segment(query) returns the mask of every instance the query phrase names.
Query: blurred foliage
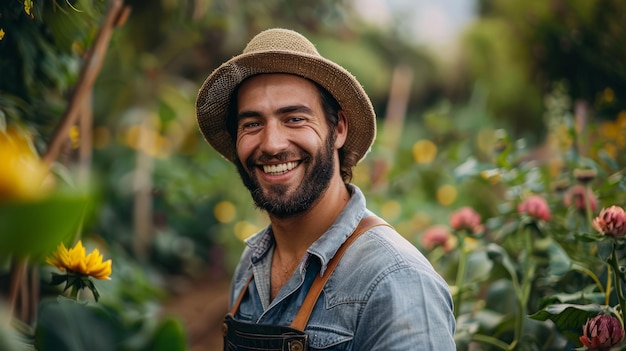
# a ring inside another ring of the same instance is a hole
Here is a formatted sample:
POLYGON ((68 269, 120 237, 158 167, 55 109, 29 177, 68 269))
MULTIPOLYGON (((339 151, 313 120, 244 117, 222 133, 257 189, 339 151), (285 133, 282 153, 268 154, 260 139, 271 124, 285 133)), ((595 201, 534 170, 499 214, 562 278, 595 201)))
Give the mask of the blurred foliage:
POLYGON ((83 192, 72 191, 64 193, 60 191, 40 201, 2 203, 0 208, 0 233, 12 233, 12 235, 0 235, 0 261, 12 256, 21 259, 26 257, 37 262, 42 262, 57 246, 61 242, 71 242, 79 231, 88 209, 88 195, 83 192))
POLYGON ((132 318, 126 313, 103 306, 89 305, 60 297, 55 300, 45 300, 40 303, 39 318, 35 332, 35 347, 39 350, 103 350, 145 351, 160 350, 186 350, 186 335, 179 321, 175 319, 164 319, 155 323, 144 317, 132 318), (92 332, 97 329, 97 333, 92 332))
POLYGON ((3 1, 0 5, 0 27, 5 33, 0 43, 0 118, 14 123, 31 125, 42 137, 38 146, 44 142, 58 122, 67 102, 67 96, 77 79, 81 63, 81 57, 90 45, 93 40, 100 16, 106 3, 102 1, 80 0, 71 5, 68 1, 55 0, 51 1, 35 0, 31 1, 3 1), (77 6, 82 10, 78 11, 73 6, 77 6))
MULTIPOLYGON (((564 350, 582 346, 578 338, 586 320, 603 311, 613 311, 619 300, 613 293, 609 294, 611 284, 625 284, 621 278, 606 278, 610 272, 620 272, 617 268, 606 270, 606 263, 611 243, 586 239, 595 232, 590 220, 603 208, 626 204, 625 157, 626 142, 621 138, 614 144, 594 141, 611 140, 612 129, 626 133, 626 114, 620 113, 610 127, 581 129, 576 125, 569 93, 563 84, 555 84, 546 96, 545 117, 550 127, 546 133, 547 147, 538 151, 522 139, 514 139, 504 130, 491 128, 485 125, 457 126, 448 130, 460 133, 457 138, 443 139, 435 144, 440 151, 429 167, 421 169, 417 164, 395 175, 393 179, 408 178, 403 195, 397 194, 400 204, 411 203, 415 197, 422 196, 421 207, 408 208, 407 215, 416 210, 412 218, 400 215, 407 221, 394 222, 401 232, 413 236, 414 243, 428 253, 428 258, 449 282, 458 308, 456 341, 458 350, 564 350), (447 225, 452 210, 468 205, 479 213, 485 226, 481 235, 471 236, 450 230, 453 249, 446 245, 428 249, 420 240, 431 226, 447 225), (534 193, 546 199, 551 217, 550 221, 536 221, 520 212, 518 205, 534 193), (581 186, 588 187, 597 204, 588 210, 572 201, 572 190, 581 186), (446 183, 453 187, 457 196, 449 206, 437 194, 446 183), (424 189, 435 189, 425 198, 424 189), (424 205, 438 203, 433 210, 424 205), (610 287, 601 291, 603 284, 610 287)), ((464 109, 451 109, 435 112, 440 117, 461 115, 464 109)), ((485 105, 478 104, 472 109, 474 118, 484 115, 485 105)), ((385 195, 376 202, 384 214, 385 195)), ((618 251, 623 257, 623 244, 618 251)), ((430 134, 437 141, 437 134, 430 134)))
POLYGON ((517 1, 481 0, 479 8, 480 20, 470 27, 465 35, 464 44, 471 82, 476 80, 489 90, 489 108, 496 121, 508 121, 516 135, 530 136, 538 132, 539 138, 530 141, 536 144, 542 140, 545 124, 542 119, 543 97, 551 88, 552 82, 559 81, 567 85, 572 99, 585 105, 595 118, 614 120, 618 113, 626 107, 626 67, 623 59, 626 55, 626 28, 624 24, 625 2, 616 0, 574 1, 557 0, 517 1))

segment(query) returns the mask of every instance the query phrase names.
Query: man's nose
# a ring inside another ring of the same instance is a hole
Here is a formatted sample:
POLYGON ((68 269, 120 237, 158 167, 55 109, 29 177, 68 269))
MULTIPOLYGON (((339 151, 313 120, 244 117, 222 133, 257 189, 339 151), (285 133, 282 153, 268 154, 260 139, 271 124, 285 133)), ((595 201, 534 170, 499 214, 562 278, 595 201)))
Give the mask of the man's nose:
POLYGON ((273 121, 267 123, 264 128, 262 132, 262 137, 261 142, 259 146, 261 151, 269 155, 274 155, 278 154, 282 152, 286 149, 288 145, 288 141, 286 132, 279 122, 273 121))

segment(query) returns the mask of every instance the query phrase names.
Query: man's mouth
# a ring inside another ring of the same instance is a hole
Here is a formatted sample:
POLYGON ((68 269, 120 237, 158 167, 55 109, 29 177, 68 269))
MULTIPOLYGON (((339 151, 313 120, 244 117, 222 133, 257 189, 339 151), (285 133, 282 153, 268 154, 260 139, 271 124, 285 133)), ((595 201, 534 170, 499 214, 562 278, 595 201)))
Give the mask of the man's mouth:
POLYGON ((264 173, 271 175, 279 175, 287 172, 295 168, 298 164, 298 162, 288 162, 279 164, 271 165, 263 165, 262 168, 264 173))

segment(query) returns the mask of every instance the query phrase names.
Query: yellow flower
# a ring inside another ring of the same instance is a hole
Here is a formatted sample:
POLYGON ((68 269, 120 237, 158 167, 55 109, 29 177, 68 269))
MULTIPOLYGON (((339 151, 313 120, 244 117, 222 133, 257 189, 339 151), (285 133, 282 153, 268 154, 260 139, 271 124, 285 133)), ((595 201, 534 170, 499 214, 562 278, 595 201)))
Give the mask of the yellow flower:
POLYGON ((31 10, 33 5, 32 0, 24 0, 23 4, 24 6, 24 10, 30 17, 31 15, 31 10))
POLYGON ((261 228, 249 222, 245 221, 238 221, 234 226, 234 232, 236 237, 242 241, 249 237, 260 230, 261 228))
POLYGON ((1 40, 3 39, 5 35, 5 31, 1 28, 0 29, 0 40, 1 40))
POLYGON ((615 95, 614 91, 612 88, 606 87, 603 92, 602 97, 603 100, 608 103, 612 103, 614 101, 615 95))
POLYGON ((435 158, 437 154, 437 147, 432 141, 428 140, 419 140, 414 144, 412 149, 415 162, 419 164, 428 164, 432 162, 435 158))
POLYGON ((79 240, 76 245, 68 250, 62 242, 57 249, 46 261, 50 264, 66 272, 95 278, 101 280, 110 280, 111 271, 111 260, 103 261, 103 256, 100 254, 98 249, 94 249, 88 256, 81 240, 79 240))
POLYGON ((221 223, 228 223, 234 220, 236 215, 236 209, 234 205, 228 201, 220 201, 214 208, 214 215, 217 220, 221 223))
POLYGON ((437 196, 437 202, 442 205, 445 206, 452 204, 456 199, 457 195, 457 191, 455 187, 451 185, 443 185, 437 189, 436 198, 437 196))
POLYGON ((8 127, 6 131, 0 130, 0 200, 8 199, 19 200, 23 200, 36 199, 45 195, 50 189, 49 184, 44 181, 49 173, 47 166, 39 158, 32 144, 32 140, 28 134, 22 130, 12 127, 8 127))

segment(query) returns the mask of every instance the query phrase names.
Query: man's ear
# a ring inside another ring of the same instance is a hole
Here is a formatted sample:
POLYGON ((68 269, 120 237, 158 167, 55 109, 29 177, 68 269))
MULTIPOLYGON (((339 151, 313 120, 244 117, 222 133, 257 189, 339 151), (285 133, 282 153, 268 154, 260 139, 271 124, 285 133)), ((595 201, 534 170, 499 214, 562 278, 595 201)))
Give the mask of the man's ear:
POLYGON ((348 129, 349 127, 347 118, 344 112, 341 109, 338 113, 338 121, 335 133, 336 133, 335 144, 335 149, 340 149, 344 144, 347 137, 348 129))

